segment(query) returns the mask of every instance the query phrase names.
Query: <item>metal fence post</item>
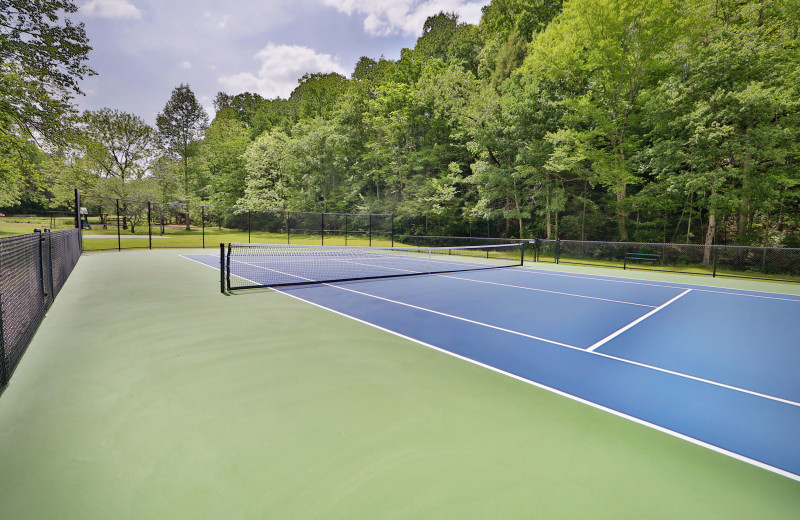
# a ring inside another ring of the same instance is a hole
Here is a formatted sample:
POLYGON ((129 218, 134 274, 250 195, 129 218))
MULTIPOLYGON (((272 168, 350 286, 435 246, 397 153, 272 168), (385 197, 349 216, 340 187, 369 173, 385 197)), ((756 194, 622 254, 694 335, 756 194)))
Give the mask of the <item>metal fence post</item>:
POLYGON ((555 253, 555 263, 559 265, 560 253, 560 238, 556 238, 555 253))
POLYGON ((250 209, 248 209, 248 225, 247 223, 248 231, 248 243, 251 243, 251 213, 252 213, 250 209))
POLYGON ((201 217, 202 237, 202 247, 205 248, 205 219, 204 206, 201 206, 201 217))
POLYGON ((151 203, 149 200, 147 203, 147 209, 148 229, 149 249, 153 250, 152 249, 152 232, 151 209, 151 203))
POLYGON ((325 222, 325 214, 324 212, 320 214, 321 216, 321 245, 325 246, 324 245, 325 222))
POLYGON ((10 375, 10 371, 7 365, 7 361, 5 343, 5 338, 3 324, 3 304, 2 293, 0 293, 0 388, 4 387, 7 383, 10 375))
POLYGON ((391 218, 391 228, 390 232, 391 238, 391 246, 394 247, 394 216, 392 213, 391 218))
POLYGON ((373 246, 372 245, 372 216, 371 212, 368 216, 368 229, 369 243, 369 247, 373 246))
POLYGON ((290 225, 289 221, 290 217, 290 212, 288 211, 284 211, 285 220, 285 224, 287 237, 287 245, 291 244, 290 243, 290 225))
POLYGON ((117 225, 118 247, 118 251, 121 251, 121 242, 120 223, 119 200, 117 197, 116 202, 116 217, 117 225))
POLYGON ((713 264, 712 277, 716 277, 718 255, 717 250, 718 252, 718 245, 714 245, 712 246, 713 258, 713 264))

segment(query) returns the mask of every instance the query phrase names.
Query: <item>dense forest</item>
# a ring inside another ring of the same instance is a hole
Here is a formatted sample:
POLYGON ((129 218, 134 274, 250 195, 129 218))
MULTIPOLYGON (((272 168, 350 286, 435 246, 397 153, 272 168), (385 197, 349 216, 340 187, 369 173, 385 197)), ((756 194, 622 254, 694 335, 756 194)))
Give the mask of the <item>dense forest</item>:
POLYGON ((87 41, 80 27, 72 27, 69 67, 50 68, 60 73, 54 88, 40 85, 39 102, 27 102, 12 95, 36 84, 5 66, 10 62, 26 68, 3 33, 3 99, 0 109, 0 208, 22 204, 56 207, 68 201, 75 187, 85 194, 134 199, 302 211, 392 213, 420 233, 458 235, 485 233, 489 221, 494 236, 800 247, 800 0, 495 0, 485 8, 479 25, 461 23, 457 14, 443 12, 428 18, 413 49, 402 49, 399 60, 362 57, 349 78, 335 73, 306 74, 288 99, 265 99, 255 93, 217 94, 214 117, 210 121, 188 85, 177 86, 152 128, 141 117, 110 108, 75 115, 68 98, 79 89, 74 79, 93 73, 85 64, 87 41))

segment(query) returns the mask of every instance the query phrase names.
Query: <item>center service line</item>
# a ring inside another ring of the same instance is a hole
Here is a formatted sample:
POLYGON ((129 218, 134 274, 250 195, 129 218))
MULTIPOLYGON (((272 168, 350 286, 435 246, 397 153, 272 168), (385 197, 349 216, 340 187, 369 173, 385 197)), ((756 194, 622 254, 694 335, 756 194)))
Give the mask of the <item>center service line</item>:
POLYGON ((597 342, 585 350, 593 352, 598 348, 609 341, 646 319, 679 299, 690 292, 693 289, 688 289, 660 306, 656 308, 629 324, 597 342))

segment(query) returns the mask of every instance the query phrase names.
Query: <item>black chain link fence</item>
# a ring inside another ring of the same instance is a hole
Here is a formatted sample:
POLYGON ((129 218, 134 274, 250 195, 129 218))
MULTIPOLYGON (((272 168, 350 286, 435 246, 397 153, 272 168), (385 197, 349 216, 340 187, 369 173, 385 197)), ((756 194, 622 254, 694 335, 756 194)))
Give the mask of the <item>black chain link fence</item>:
POLYGON ((745 278, 800 283, 800 249, 740 246, 643 243, 572 241, 567 240, 534 240, 532 244, 534 261, 656 271, 726 277, 745 278))
POLYGON ((79 228, 53 232, 45 231, 0 239, 0 388, 5 387, 48 309, 63 286, 81 255, 81 238, 79 228))
POLYGON ((388 214, 347 214, 319 213, 209 206, 178 203, 160 203, 92 196, 81 196, 81 224, 84 240, 84 251, 90 251, 169 247, 194 248, 216 247, 221 242, 256 243, 273 243, 337 245, 391 245, 394 218, 388 214))

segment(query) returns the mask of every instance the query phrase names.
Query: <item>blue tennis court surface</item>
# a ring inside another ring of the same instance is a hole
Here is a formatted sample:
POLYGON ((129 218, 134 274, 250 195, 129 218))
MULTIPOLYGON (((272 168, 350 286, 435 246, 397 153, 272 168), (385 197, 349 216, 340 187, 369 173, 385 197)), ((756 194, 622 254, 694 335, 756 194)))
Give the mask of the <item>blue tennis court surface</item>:
MULTIPOLYGON (((800 345, 796 336, 800 297, 758 292, 547 271, 513 268, 280 288, 283 293, 358 320, 662 430, 800 481, 800 443, 796 441, 800 425, 800 345)), ((213 255, 187 255, 190 259, 218 268, 219 258, 213 255)), ((256 269, 248 275, 259 282, 256 269)))

